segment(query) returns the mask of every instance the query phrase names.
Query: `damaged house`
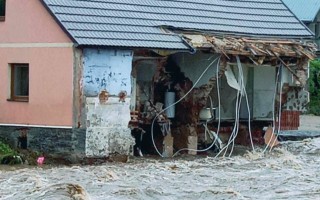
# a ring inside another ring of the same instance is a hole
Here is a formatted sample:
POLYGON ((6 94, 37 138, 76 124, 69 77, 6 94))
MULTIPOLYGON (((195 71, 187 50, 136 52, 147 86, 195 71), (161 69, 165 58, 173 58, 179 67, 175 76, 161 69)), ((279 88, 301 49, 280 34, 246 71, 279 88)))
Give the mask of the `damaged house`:
POLYGON ((280 0, 90 0, 7 0, 2 2, 6 7, 0 22, 0 136, 21 147, 21 140, 28 141, 23 147, 51 153, 69 153, 85 155, 89 157, 103 157, 112 154, 131 154, 134 146, 136 154, 146 153, 170 156, 182 149, 188 148, 194 150, 184 151, 192 154, 212 146, 214 140, 219 143, 216 148, 220 148, 229 141, 242 144, 261 143, 264 127, 271 126, 279 130, 297 129, 299 125, 299 113, 304 110, 309 98, 308 92, 304 89, 308 76, 308 61, 312 59, 316 46, 308 42, 314 35, 280 0))

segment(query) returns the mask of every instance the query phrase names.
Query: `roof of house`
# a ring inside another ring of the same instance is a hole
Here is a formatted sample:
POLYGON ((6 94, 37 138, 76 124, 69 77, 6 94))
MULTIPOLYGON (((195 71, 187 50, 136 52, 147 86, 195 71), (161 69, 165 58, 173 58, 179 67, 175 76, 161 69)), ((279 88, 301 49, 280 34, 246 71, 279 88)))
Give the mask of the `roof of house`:
POLYGON ((92 45, 126 47, 137 47, 167 49, 186 49, 188 48, 178 34, 166 31, 165 27, 169 27, 181 30, 192 30, 208 32, 212 34, 239 35, 256 37, 295 38, 309 38, 313 35, 280 0, 42 0, 44 4, 51 12, 56 19, 75 41, 80 45, 92 45))
POLYGON ((306 22, 310 22, 314 21, 316 17, 320 10, 320 0, 283 0, 283 1, 297 17, 301 20, 306 22))

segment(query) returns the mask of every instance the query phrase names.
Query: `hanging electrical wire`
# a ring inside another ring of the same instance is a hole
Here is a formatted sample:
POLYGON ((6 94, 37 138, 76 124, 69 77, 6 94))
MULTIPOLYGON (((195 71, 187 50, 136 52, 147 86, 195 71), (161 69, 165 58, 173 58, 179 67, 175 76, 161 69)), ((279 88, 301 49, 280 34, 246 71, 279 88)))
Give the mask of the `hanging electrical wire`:
POLYGON ((240 96, 240 90, 238 90, 237 94, 235 110, 235 120, 233 129, 228 141, 227 145, 223 148, 225 148, 225 150, 220 150, 223 151, 224 151, 223 157, 225 157, 230 145, 232 145, 231 149, 233 149, 230 151, 233 151, 234 143, 236 137, 238 132, 238 115, 239 107, 239 103, 241 103, 241 98, 239 98, 240 96))
MULTIPOLYGON (((243 93, 239 91, 238 100, 237 100, 238 102, 236 106, 236 112, 235 125, 232 133, 230 139, 229 137, 229 141, 231 138, 231 143, 232 145, 231 150, 229 154, 229 156, 230 158, 232 154, 234 149, 235 144, 235 140, 238 135, 239 127, 240 110, 242 100, 242 96, 241 93, 243 93)), ((224 154, 224 156, 226 155, 227 151, 227 149, 224 154)), ((242 82, 240 85, 240 89, 242 86, 242 82)))
POLYGON ((239 116, 241 101, 241 93, 242 83, 239 77, 240 77, 240 70, 238 74, 238 79, 239 89, 237 92, 237 97, 235 103, 236 101, 235 110, 235 120, 233 129, 228 141, 228 142, 224 148, 222 149, 221 150, 216 156, 217 157, 223 152, 224 152, 223 157, 225 157, 227 152, 228 152, 229 146, 232 145, 230 155, 229 153, 229 157, 231 156, 234 146, 235 139, 237 136, 239 128, 239 116))
POLYGON ((248 123, 250 140, 253 151, 255 151, 255 150, 252 137, 251 126, 251 113, 249 104, 248 97, 245 86, 243 69, 241 63, 239 56, 237 56, 238 76, 238 80, 239 88, 240 88, 237 93, 236 105, 235 112, 235 123, 234 127, 227 144, 216 156, 217 158, 224 150, 224 155, 222 156, 225 156, 228 150, 230 145, 232 144, 231 150, 229 154, 229 158, 232 154, 234 149, 235 140, 238 134, 239 128, 240 109, 241 103, 241 96, 244 95, 246 100, 246 104, 248 112, 248 123))
MULTIPOLYGON (((151 137, 153 145, 156 151, 159 155, 160 157, 164 157, 163 156, 158 149, 155 143, 154 136, 154 124, 158 117, 164 112, 170 108, 174 106, 180 102, 187 97, 196 86, 202 78, 204 75, 213 64, 218 60, 218 67, 219 65, 221 56, 215 58, 207 67, 202 73, 197 80, 193 85, 189 91, 182 97, 179 100, 165 108, 156 115, 152 122, 151 127, 151 137)), ((175 156, 176 154, 172 155, 175 156)))
MULTIPOLYGON (((273 143, 270 148, 269 152, 271 152, 275 143, 277 140, 279 133, 280 135, 281 125, 282 109, 281 110, 282 106, 282 70, 283 66, 281 63, 280 68, 280 73, 279 71, 280 77, 280 87, 279 96, 280 94, 279 101, 279 107, 278 111, 279 109, 278 116, 278 129, 275 135, 275 137, 273 141, 273 143)), ((272 136, 271 139, 270 141, 272 141, 272 136)))
MULTIPOLYGON (((276 81, 274 94, 273 101, 273 122, 272 133, 276 132, 275 131, 276 118, 275 117, 276 113, 275 115, 275 107, 276 97, 279 85, 280 75, 280 71, 281 65, 277 68, 279 68, 276 76, 276 81)), ((272 137, 268 142, 268 143, 264 149, 261 154, 264 154, 267 150, 272 140, 272 137)), ((280 87, 281 89, 281 86, 280 87)), ((279 113, 278 114, 279 116, 279 113)))
MULTIPOLYGON (((252 148, 253 152, 255 152, 255 150, 253 142, 251 127, 251 113, 249 103, 248 96, 247 94, 245 84, 243 88, 243 89, 245 96, 247 108, 248 114, 248 126, 250 141, 252 148)), ((241 73, 244 74, 243 71, 243 70, 239 56, 237 56, 237 62, 239 67, 240 65, 241 73)), ((244 79, 243 81, 244 76, 242 76, 242 81, 244 84, 244 79)))
MULTIPOLYGON (((239 128, 240 111, 242 99, 242 97, 244 94, 244 89, 245 91, 244 85, 244 81, 243 76, 244 76, 241 65, 239 62, 240 61, 238 56, 235 58, 237 58, 238 76, 238 81, 240 88, 240 90, 238 90, 238 100, 237 98, 238 103, 236 106, 236 116, 235 127, 231 137, 229 138, 232 138, 232 146, 231 150, 229 154, 229 156, 230 158, 232 154, 234 149, 235 141, 236 138, 238 134, 239 128)), ((224 155, 224 157, 227 152, 226 150, 224 155)))
POLYGON ((235 108, 235 120, 233 129, 231 133, 227 144, 226 145, 216 156, 217 157, 223 152, 224 152, 223 157, 225 157, 228 151, 230 145, 232 145, 231 150, 229 154, 229 158, 232 155, 235 143, 235 140, 237 136, 239 128, 239 122, 241 99, 242 99, 241 97, 243 93, 243 79, 240 78, 244 75, 243 74, 241 71, 239 65, 238 67, 238 80, 239 88, 237 92, 237 97, 235 103, 236 101, 235 108))

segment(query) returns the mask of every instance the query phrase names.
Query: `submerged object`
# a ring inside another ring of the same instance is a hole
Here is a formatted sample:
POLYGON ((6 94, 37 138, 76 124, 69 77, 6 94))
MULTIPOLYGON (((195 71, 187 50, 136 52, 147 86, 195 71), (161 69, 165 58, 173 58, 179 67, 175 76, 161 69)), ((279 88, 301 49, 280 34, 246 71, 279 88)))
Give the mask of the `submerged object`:
POLYGON ((37 162, 38 165, 42 165, 44 162, 45 158, 43 156, 39 156, 41 157, 38 157, 37 162))

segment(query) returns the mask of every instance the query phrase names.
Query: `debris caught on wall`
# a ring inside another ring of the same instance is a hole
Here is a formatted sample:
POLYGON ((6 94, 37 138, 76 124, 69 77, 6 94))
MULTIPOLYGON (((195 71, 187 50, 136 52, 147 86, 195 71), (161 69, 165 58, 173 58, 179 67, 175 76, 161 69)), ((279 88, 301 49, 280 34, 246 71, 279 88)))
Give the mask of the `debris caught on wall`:
POLYGON ((119 98, 119 102, 125 102, 126 101, 127 93, 126 91, 121 91, 118 96, 119 98))
POLYGON ((102 90, 99 94, 99 102, 100 104, 104 104, 107 103, 109 97, 109 93, 105 90, 102 90))
POLYGON ((229 60, 231 60, 233 56, 246 56, 253 64, 258 65, 269 63, 273 66, 278 61, 289 70, 299 85, 303 88, 306 84, 307 65, 308 61, 314 59, 314 53, 317 49, 316 44, 307 41, 303 42, 296 40, 255 39, 251 38, 225 36, 227 37, 218 37, 205 35, 193 34, 183 34, 184 37, 192 46, 205 49, 212 49, 214 52, 223 54, 229 60), (290 60, 297 59, 296 63, 298 68, 294 71, 285 60, 285 58, 290 60))
MULTIPOLYGON (((213 48, 216 53, 221 53, 229 58, 229 55, 257 56, 274 57, 280 56, 295 57, 300 57, 305 56, 310 59, 314 59, 314 53, 317 47, 313 42, 308 42, 303 43, 299 41, 290 40, 260 39, 262 38, 257 39, 241 37, 230 37, 232 36, 221 37, 201 35, 183 34, 183 35, 194 47, 203 48, 213 48)), ((259 63, 257 59, 255 63, 263 64, 259 63)))

